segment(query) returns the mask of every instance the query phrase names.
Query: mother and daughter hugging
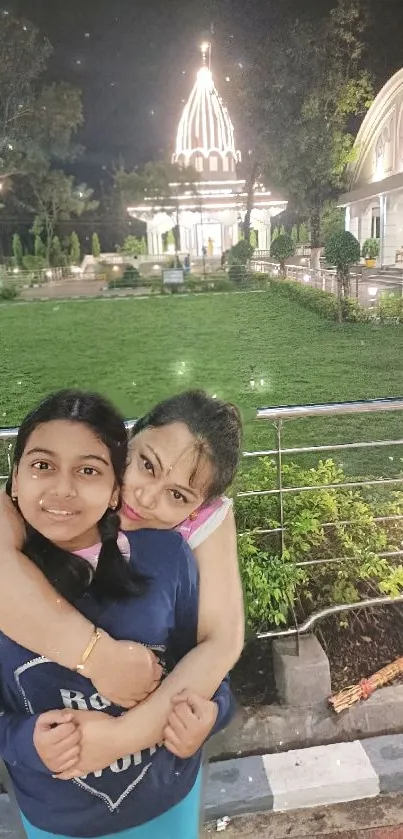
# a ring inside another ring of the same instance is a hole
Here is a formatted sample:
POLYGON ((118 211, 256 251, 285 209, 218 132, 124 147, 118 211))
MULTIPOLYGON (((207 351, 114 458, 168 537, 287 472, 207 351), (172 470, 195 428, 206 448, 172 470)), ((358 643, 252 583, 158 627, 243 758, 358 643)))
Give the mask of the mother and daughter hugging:
POLYGON ((197 839, 199 827, 202 747, 206 740, 230 721, 234 708, 227 675, 242 651, 244 627, 242 593, 237 560, 235 525, 231 502, 224 494, 234 478, 241 452, 241 420, 236 408, 198 391, 189 391, 163 401, 136 423, 129 442, 122 415, 100 395, 65 389, 49 396, 25 417, 18 431, 10 477, 0 500, 0 756, 8 769, 28 839, 115 837, 127 839, 197 839))

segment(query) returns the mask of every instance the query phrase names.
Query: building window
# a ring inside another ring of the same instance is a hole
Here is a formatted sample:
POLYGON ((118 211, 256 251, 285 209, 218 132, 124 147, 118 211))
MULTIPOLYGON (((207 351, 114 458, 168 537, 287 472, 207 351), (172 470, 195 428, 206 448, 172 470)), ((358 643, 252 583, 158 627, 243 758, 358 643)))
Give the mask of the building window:
POLYGON ((228 172, 229 170, 229 161, 228 157, 224 157, 223 160, 223 170, 224 172, 228 172))
POLYGON ((201 172, 203 172, 203 158, 201 155, 197 155, 195 159, 195 167, 196 171, 201 172))
POLYGON ((380 211, 378 207, 372 209, 371 230, 371 237, 376 239, 380 239, 380 211))
POLYGON ((213 172, 217 172, 218 170, 218 159, 216 156, 212 156, 211 158, 210 156, 210 171, 213 172))

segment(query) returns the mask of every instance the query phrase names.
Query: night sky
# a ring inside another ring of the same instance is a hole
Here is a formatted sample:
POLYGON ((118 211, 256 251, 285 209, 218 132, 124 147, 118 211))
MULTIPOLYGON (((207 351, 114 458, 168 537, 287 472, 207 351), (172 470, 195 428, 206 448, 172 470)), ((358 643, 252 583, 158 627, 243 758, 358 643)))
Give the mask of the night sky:
MULTIPOLYGON (((183 103, 189 92, 199 65, 198 46, 214 25, 213 69, 221 95, 231 104, 231 72, 238 64, 253 61, 253 44, 263 31, 269 31, 280 4, 283 13, 313 16, 326 13, 333 4, 330 0, 148 0, 22 0, 3 0, 3 7, 30 18, 51 41, 55 51, 48 68, 51 80, 66 80, 82 88, 86 123, 79 139, 86 148, 82 164, 89 172, 109 168, 122 157, 127 168, 171 153, 176 128, 183 103)), ((368 63, 376 76, 378 86, 403 64, 403 4, 398 0, 367 0, 371 25, 368 34, 368 63)), ((237 143, 242 147, 242 125, 236 124, 237 143)))

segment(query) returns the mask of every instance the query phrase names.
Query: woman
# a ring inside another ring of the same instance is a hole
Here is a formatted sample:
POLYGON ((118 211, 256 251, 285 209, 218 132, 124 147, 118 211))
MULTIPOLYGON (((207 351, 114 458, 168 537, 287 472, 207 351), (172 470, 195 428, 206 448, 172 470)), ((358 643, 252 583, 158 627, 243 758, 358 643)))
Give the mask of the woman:
MULTIPOLYGON (((123 522, 125 527, 137 529, 149 526, 166 529, 178 526, 194 546, 200 572, 200 592, 198 646, 185 657, 147 702, 135 709, 127 719, 128 728, 132 719, 136 738, 127 733, 134 750, 162 740, 172 698, 183 689, 190 689, 209 699, 239 656, 243 641, 243 619, 242 596, 236 557, 236 536, 232 510, 228 502, 219 498, 233 478, 240 452, 240 420, 235 409, 198 391, 190 391, 163 402, 137 423, 130 447, 130 455, 123 493, 123 522), (211 467, 210 479, 196 487, 190 485, 194 456, 206 459, 211 467), (136 739, 140 730, 144 739, 136 739)), ((138 645, 117 643, 103 633, 93 644, 94 627, 59 598, 31 565, 15 549, 15 535, 7 539, 7 526, 2 515, 0 523, 3 539, 0 551, 0 628, 16 641, 74 670, 89 647, 90 652, 84 663, 84 671, 103 695, 126 707, 152 689, 159 674, 146 651, 138 645), (35 613, 31 615, 33 592, 35 596, 35 613), (48 626, 52 626, 52 635, 49 641, 48 626)), ((92 740, 92 729, 84 739, 85 755, 104 765, 121 756, 105 747, 105 755, 92 740)))
MULTIPOLYGON (((124 557, 118 546, 117 510, 128 448, 123 419, 102 397, 65 390, 47 398, 24 420, 19 431, 8 490, 23 517, 26 530, 24 549, 32 564, 40 568, 59 593, 106 630, 158 649, 163 657, 178 660, 196 643, 198 599, 197 569, 190 550, 178 534, 143 529, 127 535, 128 556, 124 557)), ((59 781, 75 765, 79 750, 78 733, 69 710, 74 703, 83 709, 81 718, 96 719, 99 739, 118 738, 123 719, 118 708, 102 698, 81 671, 74 674, 46 659, 37 657, 4 635, 0 635, 0 754, 8 765, 28 838, 118 835, 138 839, 161 836, 165 839, 196 839, 198 828, 198 785, 201 745, 208 735, 222 725, 231 715, 231 699, 227 684, 222 684, 212 702, 197 696, 177 702, 177 710, 171 714, 171 725, 180 743, 188 719, 195 754, 182 761, 164 748, 151 748, 145 753, 125 755, 122 761, 64 784, 59 781)), ((193 459, 195 488, 207 480, 210 467, 205 458, 193 459)))

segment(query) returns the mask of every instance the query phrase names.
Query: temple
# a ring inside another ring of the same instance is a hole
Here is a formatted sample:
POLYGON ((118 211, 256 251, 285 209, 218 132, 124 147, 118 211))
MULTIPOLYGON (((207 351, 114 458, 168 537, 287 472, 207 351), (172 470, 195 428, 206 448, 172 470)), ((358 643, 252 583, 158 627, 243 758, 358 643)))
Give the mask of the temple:
MULTIPOLYGON (((175 198, 145 199, 142 205, 128 207, 128 214, 146 223, 149 254, 157 256, 163 253, 163 236, 175 227, 179 228, 180 251, 194 257, 218 257, 238 242, 242 223, 245 217, 247 200, 246 179, 238 176, 238 170, 242 171, 241 154, 236 147, 234 128, 228 111, 216 89, 211 69, 211 45, 206 43, 202 45, 202 64, 197 74, 195 83, 180 118, 172 161, 183 167, 192 166, 199 176, 196 185, 172 185, 175 198)), ((285 210, 287 203, 284 199, 275 196, 261 184, 256 184, 251 219, 251 228, 255 230, 255 241, 259 250, 268 251, 270 246, 271 218, 285 210)))

